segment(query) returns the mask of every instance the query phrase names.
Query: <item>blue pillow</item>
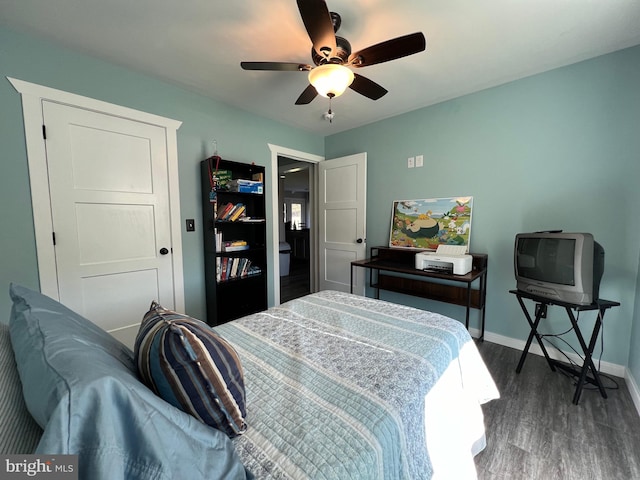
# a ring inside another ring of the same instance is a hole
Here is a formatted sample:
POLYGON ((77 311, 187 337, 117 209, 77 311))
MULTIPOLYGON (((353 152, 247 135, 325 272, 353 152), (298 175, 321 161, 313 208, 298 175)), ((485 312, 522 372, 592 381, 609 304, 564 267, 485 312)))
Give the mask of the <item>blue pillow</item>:
POLYGON ((11 284, 10 295, 13 301, 10 323, 10 335, 15 357, 23 387, 23 393, 28 410, 41 428, 45 428, 53 412, 81 378, 91 371, 100 372, 114 371, 131 376, 136 376, 136 369, 131 350, 98 326, 54 300, 42 294, 20 286, 11 284))
POLYGON ((36 420, 45 429, 35 453, 79 455, 79 478, 104 479, 169 480, 177 478, 246 478, 247 474, 238 457, 229 438, 222 432, 210 428, 162 400, 139 381, 131 350, 91 322, 48 297, 23 287, 11 285, 10 292, 13 303, 10 321, 10 334, 27 407, 36 420))
POLYGON ((144 317, 135 342, 135 357, 139 373, 144 382, 163 399, 205 423, 224 432, 231 438, 245 432, 247 427, 245 422, 246 412, 244 377, 239 357, 231 345, 203 322, 164 308, 154 301, 144 317))

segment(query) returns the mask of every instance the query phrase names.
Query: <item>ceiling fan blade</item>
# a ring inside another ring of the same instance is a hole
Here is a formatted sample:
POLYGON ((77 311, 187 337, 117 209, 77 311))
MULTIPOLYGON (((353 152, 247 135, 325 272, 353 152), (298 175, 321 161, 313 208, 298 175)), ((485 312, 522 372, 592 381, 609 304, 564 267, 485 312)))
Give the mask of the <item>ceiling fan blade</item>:
POLYGON ((289 62, 241 62, 241 67, 246 70, 254 70, 277 71, 308 71, 312 69, 311 65, 289 62))
POLYGON ((321 56, 325 58, 330 58, 335 56, 337 50, 335 33, 329 10, 324 0, 297 0, 299 11, 308 34, 313 44, 314 50, 321 56))
POLYGON ((386 89, 375 82, 363 76, 356 73, 354 80, 350 86, 350 88, 360 94, 373 100, 377 100, 389 92, 386 89))
POLYGON ((426 46, 426 40, 422 32, 419 32, 388 40, 353 53, 349 57, 348 62, 355 67, 363 67, 381 63, 411 55, 425 50, 426 46))
POLYGON ((295 103, 297 105, 303 105, 308 104, 318 95, 316 89, 310 83, 307 87, 298 98, 295 103))

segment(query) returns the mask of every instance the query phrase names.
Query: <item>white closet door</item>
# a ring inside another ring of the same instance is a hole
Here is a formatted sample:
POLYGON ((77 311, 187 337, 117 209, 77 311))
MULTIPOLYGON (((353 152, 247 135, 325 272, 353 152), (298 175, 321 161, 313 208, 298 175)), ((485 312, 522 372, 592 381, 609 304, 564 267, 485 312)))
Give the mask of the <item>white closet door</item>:
POLYGON ((164 128, 107 114, 45 101, 43 107, 46 130, 46 149, 60 301, 108 331, 135 335, 142 316, 152 300, 157 300, 167 308, 174 308, 174 294, 167 166, 167 148, 164 128))

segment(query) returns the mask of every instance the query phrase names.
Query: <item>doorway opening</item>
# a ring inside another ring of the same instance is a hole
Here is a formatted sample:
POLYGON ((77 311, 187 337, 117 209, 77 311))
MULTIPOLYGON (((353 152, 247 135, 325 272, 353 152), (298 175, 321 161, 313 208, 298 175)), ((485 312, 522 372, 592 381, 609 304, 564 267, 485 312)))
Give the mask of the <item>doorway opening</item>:
POLYGON ((313 206, 312 187, 314 179, 314 168, 312 163, 304 162, 278 155, 278 171, 279 177, 278 186, 279 212, 278 210, 280 281, 280 304, 312 292, 311 275, 311 242, 313 227, 313 206))

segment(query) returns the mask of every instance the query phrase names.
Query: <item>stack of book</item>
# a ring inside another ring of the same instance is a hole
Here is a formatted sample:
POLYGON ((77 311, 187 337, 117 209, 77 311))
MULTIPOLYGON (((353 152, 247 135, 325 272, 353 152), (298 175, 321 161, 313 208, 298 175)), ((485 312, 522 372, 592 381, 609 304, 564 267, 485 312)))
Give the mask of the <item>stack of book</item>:
POLYGON ((249 249, 249 246, 245 240, 234 240, 230 241, 222 241, 221 246, 221 251, 225 252, 229 252, 240 251, 249 249))

